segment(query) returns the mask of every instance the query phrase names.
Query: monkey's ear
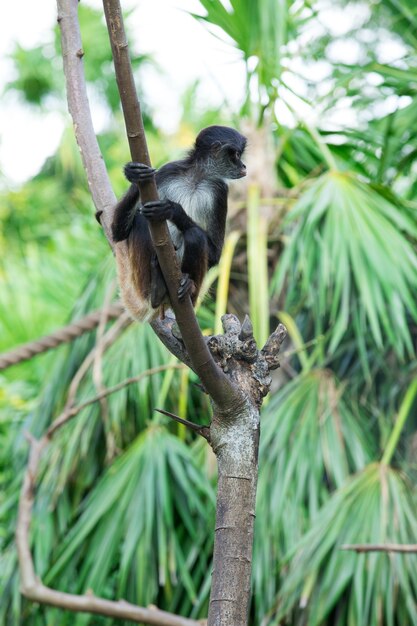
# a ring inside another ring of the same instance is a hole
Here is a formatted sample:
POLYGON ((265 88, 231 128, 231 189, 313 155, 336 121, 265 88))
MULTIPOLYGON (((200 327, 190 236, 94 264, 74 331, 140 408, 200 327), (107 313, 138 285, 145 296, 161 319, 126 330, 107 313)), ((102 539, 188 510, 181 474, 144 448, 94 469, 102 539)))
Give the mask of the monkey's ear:
POLYGON ((221 142, 217 140, 218 141, 213 142, 210 147, 211 151, 215 154, 218 154, 222 147, 222 143, 221 142))

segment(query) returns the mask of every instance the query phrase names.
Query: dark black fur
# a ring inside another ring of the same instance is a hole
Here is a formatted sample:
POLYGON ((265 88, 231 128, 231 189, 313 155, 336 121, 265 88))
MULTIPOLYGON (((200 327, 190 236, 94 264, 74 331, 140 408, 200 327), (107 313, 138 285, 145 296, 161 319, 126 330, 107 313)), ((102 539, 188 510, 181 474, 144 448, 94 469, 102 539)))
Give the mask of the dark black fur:
POLYGON ((140 206, 139 182, 154 175, 154 170, 137 163, 129 163, 125 168, 125 176, 132 184, 128 191, 116 206, 112 226, 113 239, 116 243, 127 239, 132 279, 136 289, 142 298, 151 300, 152 307, 156 308, 166 300, 166 288, 151 241, 147 221, 168 220, 174 243, 181 258, 181 268, 183 275, 178 294, 181 299, 189 292, 194 303, 207 269, 218 263, 224 242, 227 208, 228 186, 224 180, 243 177, 247 172, 240 158, 246 146, 246 139, 234 129, 220 126, 212 126, 200 131, 193 148, 184 160, 167 163, 155 173, 160 200, 140 206))

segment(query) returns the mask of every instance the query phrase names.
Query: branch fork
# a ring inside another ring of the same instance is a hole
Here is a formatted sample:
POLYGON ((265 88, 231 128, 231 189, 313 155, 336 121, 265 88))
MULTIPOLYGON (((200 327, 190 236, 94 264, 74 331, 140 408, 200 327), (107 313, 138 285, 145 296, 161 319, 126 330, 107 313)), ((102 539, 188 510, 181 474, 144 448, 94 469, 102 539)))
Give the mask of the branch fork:
POLYGON ((250 382, 251 394, 257 406, 261 405, 263 397, 268 393, 271 382, 270 371, 279 367, 279 360, 278 356, 280 348, 286 336, 286 329, 281 323, 271 335, 262 349, 258 349, 253 333, 253 328, 250 318, 246 315, 242 325, 234 314, 227 314, 222 317, 222 323, 224 331, 224 335, 213 336, 208 339, 208 347, 215 360, 224 372, 241 387, 243 373, 250 382))

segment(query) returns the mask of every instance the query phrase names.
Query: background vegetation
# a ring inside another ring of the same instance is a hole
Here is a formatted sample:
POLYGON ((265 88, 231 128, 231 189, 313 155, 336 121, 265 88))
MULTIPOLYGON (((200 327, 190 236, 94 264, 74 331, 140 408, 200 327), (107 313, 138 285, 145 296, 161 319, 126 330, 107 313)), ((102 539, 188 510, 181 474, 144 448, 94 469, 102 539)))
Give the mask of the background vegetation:
MULTIPOLYGON (((154 124, 145 96, 146 124, 155 165, 163 162, 198 129, 212 122, 239 125, 249 136, 248 167, 256 174, 241 197, 233 197, 229 233, 221 266, 208 276, 207 287, 217 285, 198 312, 205 331, 217 330, 222 312, 250 313, 260 343, 280 319, 288 326, 291 342, 263 411, 251 624, 259 625, 366 626, 417 624, 417 556, 341 552, 342 543, 381 542, 415 543, 417 534, 416 467, 417 424, 415 415, 417 310, 417 15, 413 0, 360 2, 249 0, 200 0, 200 20, 240 51, 248 69, 241 108, 230 118, 216 110, 194 110, 195 84, 183 97, 183 121, 175 137, 166 138, 154 124), (343 45, 351 51, 352 61, 340 60, 343 45), (344 27, 330 29, 332 19, 344 27), (399 53, 389 58, 390 45, 399 53)), ((89 406, 56 437, 44 466, 36 504, 33 544, 37 570, 47 584, 63 590, 123 598, 196 617, 207 615, 214 506, 215 470, 208 446, 152 411, 159 406, 202 423, 210 409, 188 373, 168 369, 112 395, 108 400, 109 418, 105 420, 99 405, 89 406)), ((95 221, 71 128, 66 129, 56 154, 45 163, 39 174, 16 190, 1 193, 0 243, 8 248, 0 263, 0 351, 37 337, 116 298, 113 261, 95 221)), ((50 353, 5 371, 0 377, 0 625, 110 624, 112 620, 64 613, 24 602, 20 597, 13 536, 19 487, 27 453, 24 431, 39 435, 64 406, 71 380, 96 343, 93 332, 50 353)), ((117 194, 124 189, 121 166, 128 158, 102 16, 91 8, 80 6, 89 87, 114 115, 99 139, 117 194)), ((33 107, 63 107, 65 98, 59 64, 59 44, 56 33, 52 59, 50 42, 33 49, 15 48, 12 54, 17 78, 7 86, 33 107)), ((102 381, 107 387, 154 366, 170 363, 170 357, 147 326, 135 324, 124 330, 102 358, 102 381)), ((95 394, 95 379, 89 370, 78 389, 79 402, 95 394)), ((134 60, 139 82, 143 66, 152 60, 140 56, 134 60)))

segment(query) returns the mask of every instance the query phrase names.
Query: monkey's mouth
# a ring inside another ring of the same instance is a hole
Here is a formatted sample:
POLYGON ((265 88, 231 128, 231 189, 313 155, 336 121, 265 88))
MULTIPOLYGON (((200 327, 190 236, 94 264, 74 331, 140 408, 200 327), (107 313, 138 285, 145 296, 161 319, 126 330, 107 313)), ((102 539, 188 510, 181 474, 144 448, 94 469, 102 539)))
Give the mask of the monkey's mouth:
POLYGON ((246 167, 242 167, 238 175, 238 178, 245 177, 247 172, 246 167))

